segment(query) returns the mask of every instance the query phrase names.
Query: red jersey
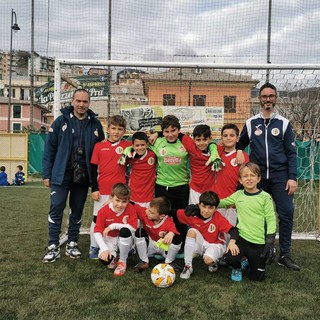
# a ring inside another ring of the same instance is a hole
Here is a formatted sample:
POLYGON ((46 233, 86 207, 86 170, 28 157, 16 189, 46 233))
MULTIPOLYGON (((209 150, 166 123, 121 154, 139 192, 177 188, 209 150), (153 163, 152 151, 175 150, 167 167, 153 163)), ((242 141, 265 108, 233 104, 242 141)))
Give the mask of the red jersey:
POLYGON ((116 228, 108 232, 108 236, 113 237, 118 237, 119 233, 119 229, 125 225, 129 225, 135 230, 137 229, 138 225, 137 215, 136 210, 133 205, 129 203, 123 212, 119 213, 113 212, 113 207, 111 202, 110 204, 103 206, 98 212, 96 224, 94 229, 94 233, 103 233, 104 229, 112 224, 116 224, 112 227, 116 228))
MULTIPOLYGON (((216 173, 216 177, 214 181, 213 187, 211 190, 217 193, 220 199, 226 198, 235 192, 239 183, 239 170, 240 166, 236 162, 236 154, 237 156, 236 150, 226 153, 223 146, 217 146, 219 155, 225 166, 222 166, 222 170, 221 170, 216 173)), ((245 163, 249 162, 249 157, 247 153, 243 152, 245 159, 245 163)))
POLYGON ((197 148, 194 141, 188 135, 184 135, 182 139, 182 143, 186 149, 189 155, 190 159, 191 179, 189 183, 190 187, 195 191, 201 193, 211 190, 214 183, 214 173, 211 169, 211 165, 207 166, 205 164, 209 159, 210 155, 209 150, 207 153, 203 153, 200 149, 197 148))
POLYGON ((131 145, 131 141, 121 140, 117 142, 112 143, 107 140, 95 144, 93 152, 91 159, 91 163, 98 165, 98 185, 100 193, 104 195, 110 195, 113 186, 117 183, 126 183, 125 174, 126 170, 126 166, 118 164, 118 160, 119 160, 125 148, 131 145))
POLYGON ((177 209, 177 216, 178 220, 182 223, 190 226, 190 228, 193 228, 199 231, 204 238, 208 243, 218 243, 225 244, 225 237, 224 233, 228 233, 228 232, 233 226, 223 217, 219 211, 215 211, 212 217, 205 220, 198 217, 189 217, 185 215, 184 209, 177 209))
POLYGON ((129 179, 129 184, 131 191, 131 200, 135 202, 150 202, 154 198, 154 194, 156 174, 156 156, 154 152, 148 149, 145 154, 141 157, 133 158, 127 158, 127 162, 131 167, 131 171, 129 179))
POLYGON ((158 241, 159 239, 164 237, 167 233, 172 232, 179 235, 180 234, 177 230, 175 225, 173 221, 170 216, 165 216, 164 218, 159 224, 155 225, 154 222, 149 219, 146 213, 147 208, 144 208, 136 204, 135 207, 137 210, 138 217, 142 223, 145 230, 149 236, 153 241, 158 241))

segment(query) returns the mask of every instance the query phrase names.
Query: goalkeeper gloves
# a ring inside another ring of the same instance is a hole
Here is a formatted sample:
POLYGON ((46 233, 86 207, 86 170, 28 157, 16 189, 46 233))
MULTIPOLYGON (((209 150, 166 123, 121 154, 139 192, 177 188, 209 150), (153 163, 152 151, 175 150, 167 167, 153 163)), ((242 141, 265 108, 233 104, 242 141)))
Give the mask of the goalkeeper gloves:
POLYGON ((271 234, 266 236, 266 243, 263 251, 260 256, 260 258, 264 259, 266 264, 269 265, 272 263, 275 258, 276 251, 275 246, 275 234, 271 234))
POLYGON ((194 204, 192 204, 188 205, 185 209, 185 215, 189 217, 192 216, 190 217, 199 216, 197 217, 201 216, 200 211, 200 210, 199 206, 194 204))
POLYGON ((209 145, 210 157, 206 164, 206 166, 212 163, 212 171, 216 171, 217 172, 221 170, 224 164, 221 159, 218 153, 216 144, 214 143, 210 143, 209 145))
POLYGON ((126 161, 127 157, 130 158, 134 157, 133 156, 132 152, 133 150, 131 146, 130 146, 126 148, 125 149, 122 154, 119 160, 118 159, 118 164, 122 165, 126 165, 126 161))

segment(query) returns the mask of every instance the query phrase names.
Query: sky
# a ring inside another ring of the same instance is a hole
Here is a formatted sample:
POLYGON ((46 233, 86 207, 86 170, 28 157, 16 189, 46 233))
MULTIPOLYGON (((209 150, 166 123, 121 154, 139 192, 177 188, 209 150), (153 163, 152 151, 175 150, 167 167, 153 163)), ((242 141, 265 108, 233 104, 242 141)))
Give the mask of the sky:
MULTIPOLYGON (((266 0, 146 0, 67 0, 34 0, 34 24, 35 28, 34 39, 35 51, 41 55, 53 57, 83 59, 108 59, 108 10, 110 1, 112 5, 111 22, 111 60, 191 62, 241 63, 267 63, 268 8, 270 2, 266 0)), ((320 0, 272 0, 271 42, 270 63, 294 63, 303 64, 320 62, 320 0)), ((10 29, 11 9, 15 10, 20 31, 13 34, 13 50, 31 50, 31 0, 0 0, 0 49, 6 51, 10 48, 10 29)))

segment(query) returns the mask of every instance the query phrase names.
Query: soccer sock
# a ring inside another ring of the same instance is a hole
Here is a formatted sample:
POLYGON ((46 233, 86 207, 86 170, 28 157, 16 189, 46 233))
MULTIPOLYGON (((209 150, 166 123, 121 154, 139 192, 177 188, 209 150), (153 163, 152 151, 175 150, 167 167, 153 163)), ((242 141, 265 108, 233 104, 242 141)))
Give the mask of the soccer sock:
POLYGON ((99 247, 94 237, 94 228, 96 224, 96 223, 92 221, 91 223, 90 230, 90 247, 99 247))
POLYGON ((140 259, 143 261, 148 263, 149 261, 147 251, 147 245, 146 241, 144 237, 140 238, 134 238, 136 239, 135 241, 138 254, 140 259))
POLYGON ((174 261, 181 247, 181 244, 177 245, 178 244, 172 244, 171 242, 171 246, 170 244, 169 248, 166 259, 165 258, 165 263, 170 263, 174 261))
POLYGON ((186 238, 184 252, 184 260, 186 265, 188 265, 192 266, 192 260, 195 246, 196 242, 196 239, 187 236, 186 238))
POLYGON ((123 237, 119 237, 118 244, 119 242, 119 261, 126 263, 132 243, 132 237, 125 238, 123 237))

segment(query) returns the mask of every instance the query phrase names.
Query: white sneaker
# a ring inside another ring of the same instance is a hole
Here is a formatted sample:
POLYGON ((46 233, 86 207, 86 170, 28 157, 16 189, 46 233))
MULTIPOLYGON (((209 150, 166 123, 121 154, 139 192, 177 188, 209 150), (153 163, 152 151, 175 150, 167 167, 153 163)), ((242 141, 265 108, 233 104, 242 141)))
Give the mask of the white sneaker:
POLYGON ((81 253, 76 242, 72 241, 66 245, 65 254, 71 258, 72 258, 76 259, 81 257, 81 253))
POLYGON ((217 271, 218 269, 218 263, 214 263, 208 266, 208 271, 212 273, 217 271))
POLYGON ((56 259, 60 258, 60 247, 54 244, 51 245, 47 247, 47 252, 42 260, 43 263, 52 263, 56 261, 56 259))
POLYGON ((180 278, 185 279, 189 279, 192 273, 193 273, 193 269, 191 265, 185 265, 183 270, 181 274, 180 273, 180 278))

